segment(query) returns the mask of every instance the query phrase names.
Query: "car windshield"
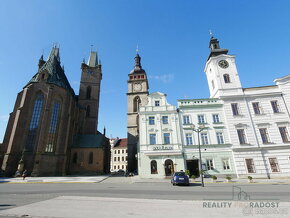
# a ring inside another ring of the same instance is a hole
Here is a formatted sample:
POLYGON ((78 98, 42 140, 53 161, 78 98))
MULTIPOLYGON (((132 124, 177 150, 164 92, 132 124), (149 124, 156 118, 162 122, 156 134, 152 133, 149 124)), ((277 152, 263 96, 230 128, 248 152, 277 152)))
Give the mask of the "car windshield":
POLYGON ((185 176, 185 172, 177 172, 176 171, 175 176, 185 176))

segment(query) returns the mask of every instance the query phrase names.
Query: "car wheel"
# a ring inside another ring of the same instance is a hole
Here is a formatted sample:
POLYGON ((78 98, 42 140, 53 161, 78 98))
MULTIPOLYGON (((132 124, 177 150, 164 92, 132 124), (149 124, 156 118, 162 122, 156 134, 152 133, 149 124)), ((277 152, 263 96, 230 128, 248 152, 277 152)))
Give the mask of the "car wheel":
POLYGON ((176 183, 172 183, 174 187, 175 185, 176 187, 176 183))

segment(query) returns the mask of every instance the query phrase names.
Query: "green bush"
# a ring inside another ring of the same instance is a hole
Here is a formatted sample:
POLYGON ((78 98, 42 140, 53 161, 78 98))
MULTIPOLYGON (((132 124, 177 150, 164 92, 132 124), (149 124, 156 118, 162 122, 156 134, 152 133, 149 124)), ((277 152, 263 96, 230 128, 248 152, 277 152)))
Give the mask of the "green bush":
POLYGON ((211 178, 214 180, 217 180, 217 176, 213 175, 211 178))
POLYGON ((196 176, 194 175, 191 176, 192 179, 196 179, 196 176))
POLYGON ((232 177, 230 176, 226 176, 226 179, 230 181, 231 179, 232 181, 232 177))
POLYGON ((248 176, 248 179, 250 180, 254 179, 250 176, 248 176))
POLYGON ((189 176, 190 175, 190 171, 189 170, 185 170, 185 174, 189 176))

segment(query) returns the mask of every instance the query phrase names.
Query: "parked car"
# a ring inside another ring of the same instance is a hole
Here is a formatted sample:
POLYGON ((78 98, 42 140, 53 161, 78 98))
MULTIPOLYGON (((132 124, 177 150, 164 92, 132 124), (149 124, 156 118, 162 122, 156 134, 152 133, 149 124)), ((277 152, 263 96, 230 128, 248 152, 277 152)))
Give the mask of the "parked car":
POLYGON ((174 186, 180 184, 189 185, 189 177, 184 173, 186 172, 175 172, 172 177, 171 182, 174 186))

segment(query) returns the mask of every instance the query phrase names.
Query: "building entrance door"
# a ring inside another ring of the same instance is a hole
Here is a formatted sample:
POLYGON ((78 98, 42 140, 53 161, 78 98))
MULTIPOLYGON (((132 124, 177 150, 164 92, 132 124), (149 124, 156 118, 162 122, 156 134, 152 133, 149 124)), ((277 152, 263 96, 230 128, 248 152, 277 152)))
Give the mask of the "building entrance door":
POLYGON ((197 177, 199 177, 199 163, 198 159, 193 159, 195 160, 186 160, 187 170, 191 171, 190 172, 190 176, 195 175, 197 177))
POLYGON ((166 176, 170 176, 174 173, 173 162, 171 159, 167 159, 165 162, 165 174, 166 176))

